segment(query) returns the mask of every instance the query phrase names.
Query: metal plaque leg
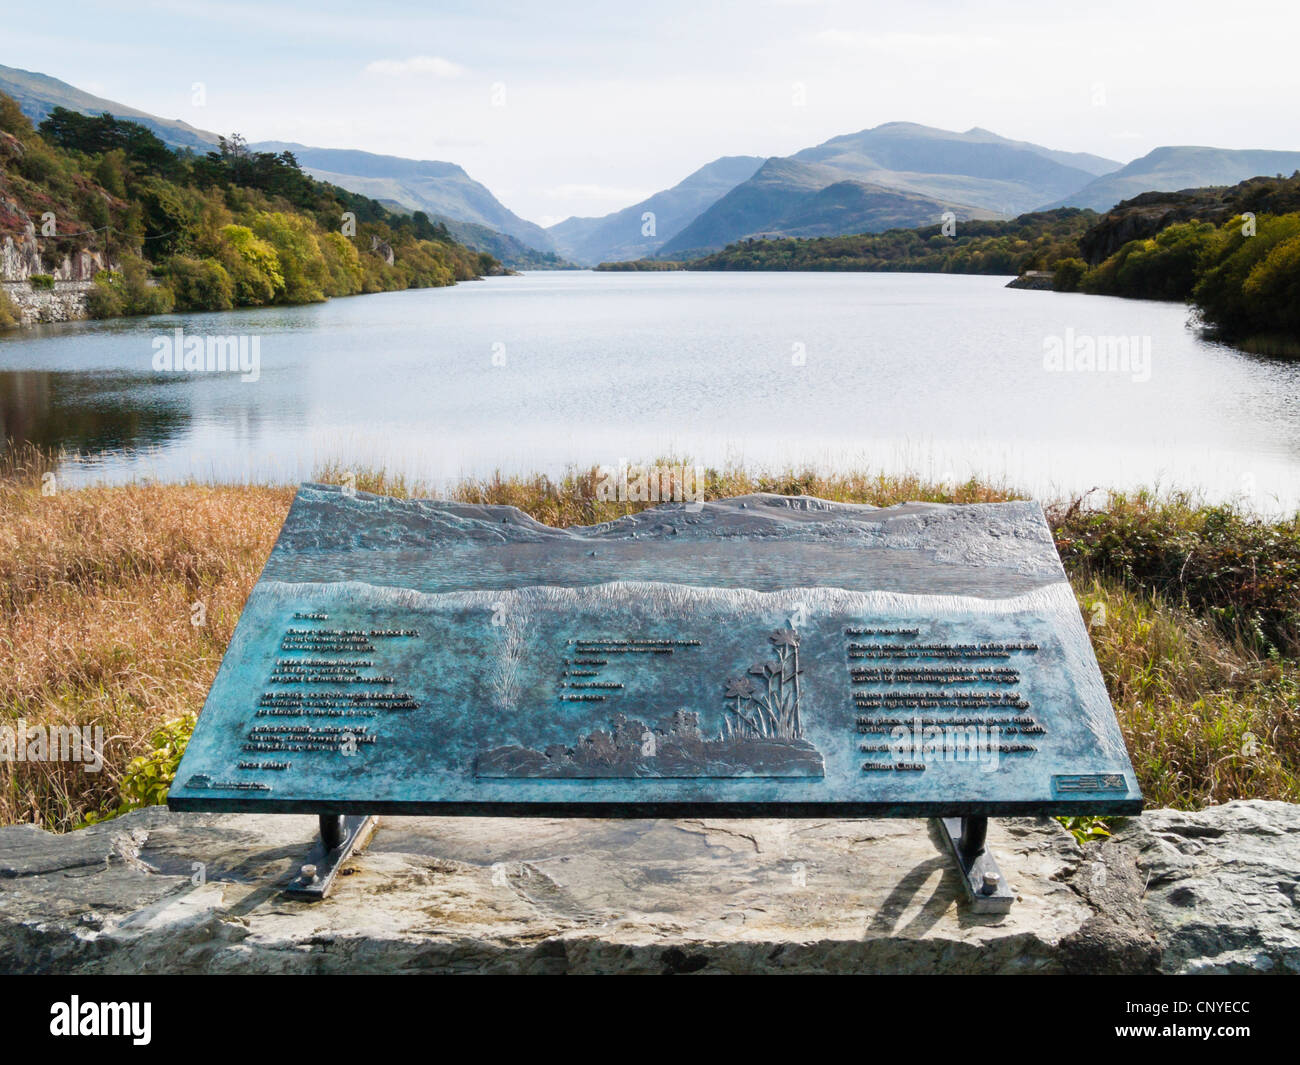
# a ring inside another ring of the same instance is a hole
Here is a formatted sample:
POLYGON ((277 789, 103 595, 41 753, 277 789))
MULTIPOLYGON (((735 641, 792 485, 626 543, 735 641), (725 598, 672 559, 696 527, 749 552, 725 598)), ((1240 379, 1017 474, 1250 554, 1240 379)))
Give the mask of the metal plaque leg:
POLYGON ((972 913, 1005 913, 1009 911, 1014 899, 992 855, 986 847, 988 817, 967 816, 940 819, 944 837, 958 867, 972 913))
POLYGON ((367 843, 379 821, 377 816, 321 814, 319 818, 320 836, 306 856, 299 872, 283 893, 287 898, 309 901, 318 901, 328 896, 341 866, 348 857, 367 843))

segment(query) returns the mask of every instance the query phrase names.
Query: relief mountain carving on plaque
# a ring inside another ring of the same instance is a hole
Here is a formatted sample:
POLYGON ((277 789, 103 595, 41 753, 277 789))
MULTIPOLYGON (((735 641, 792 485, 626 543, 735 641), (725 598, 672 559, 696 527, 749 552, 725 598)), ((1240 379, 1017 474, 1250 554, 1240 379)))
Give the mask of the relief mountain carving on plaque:
POLYGON ((607 728, 580 735, 572 744, 556 743, 539 750, 518 745, 502 745, 478 753, 476 776, 537 779, 688 777, 823 777, 824 765, 821 753, 803 735, 798 634, 792 627, 774 631, 769 637, 775 659, 754 664, 745 677, 729 680, 723 693, 728 705, 718 734, 707 737, 700 728, 700 713, 681 708, 655 726, 618 713, 607 728))

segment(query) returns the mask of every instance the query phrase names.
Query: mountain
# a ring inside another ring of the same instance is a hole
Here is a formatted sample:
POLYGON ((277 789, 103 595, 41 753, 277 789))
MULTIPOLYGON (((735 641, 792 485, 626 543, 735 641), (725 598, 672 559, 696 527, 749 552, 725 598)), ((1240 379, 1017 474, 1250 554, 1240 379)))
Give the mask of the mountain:
POLYGON ((1166 192, 1213 186, 1229 186, 1256 176, 1290 175, 1300 168, 1300 152, 1260 150, 1233 150, 1194 146, 1168 146, 1158 148, 1112 173, 1102 176, 1049 205, 1088 207, 1098 211, 1106 211, 1123 201, 1149 191, 1166 192))
POLYGON ((650 256, 701 213, 737 185, 751 177, 763 162, 760 156, 730 156, 717 159, 694 172, 678 184, 629 207, 602 217, 572 217, 547 229, 558 251, 566 257, 583 264, 637 259, 650 256), (654 235, 643 235, 645 212, 654 214, 654 235))
POLYGON ((603 218, 571 218, 548 229, 562 254, 583 263, 703 252, 757 232, 795 236, 833 235, 926 224, 951 207, 960 218, 987 218, 1021 213, 1043 202, 1044 197, 1071 193, 1122 164, 1091 154, 1057 151, 1027 142, 1011 140, 977 127, 961 133, 896 121, 833 139, 784 159, 761 161, 751 156, 718 159, 669 190, 603 218), (642 216, 647 210, 656 213, 656 236, 641 236, 642 216))
POLYGON ((137 109, 87 93, 48 75, 0 65, 0 91, 16 100, 33 124, 39 124, 57 106, 85 114, 110 113, 119 118, 128 119, 146 127, 170 147, 205 152, 217 145, 217 135, 174 119, 163 119, 137 109))
POLYGON ((513 237, 530 247, 545 252, 555 252, 554 241, 543 228, 516 215, 498 201, 486 187, 473 179, 458 165, 447 162, 411 159, 356 150, 316 148, 290 142, 266 141, 251 145, 254 150, 276 152, 287 150, 293 152, 299 163, 311 176, 380 201, 394 201, 412 209, 484 226, 513 237))
POLYGON ((660 248, 659 257, 684 257, 718 249, 733 241, 755 234, 798 236, 836 235, 934 223, 945 210, 952 210, 960 219, 989 218, 1023 213, 1043 202, 1044 197, 1072 193, 1122 164, 1085 153, 1067 153, 1004 138, 978 127, 961 133, 896 121, 832 139, 788 157, 768 160, 753 176, 727 193, 660 248))
POLYGON ((1077 156, 1003 138, 978 127, 961 133, 904 122, 894 122, 835 138, 794 154, 793 159, 833 167, 845 177, 908 190, 939 199, 956 201, 1011 216, 1035 208, 1047 199, 1071 194, 1109 169, 1120 169, 1121 163, 1092 156, 1077 156))
MULTIPOLYGON (((314 177, 353 192, 507 235, 525 248, 510 255, 511 244, 487 238, 483 229, 464 229, 460 235, 476 235, 480 242, 469 246, 492 253, 511 266, 535 265, 556 250, 545 230, 516 216, 454 163, 413 160, 359 151, 317 148, 269 140, 249 146, 259 151, 293 150, 302 168, 314 177), (508 259, 497 253, 505 250, 508 259)), ((0 91, 12 96, 35 125, 58 106, 85 114, 107 113, 144 125, 171 147, 203 153, 217 146, 218 135, 178 120, 164 119, 132 107, 87 93, 51 76, 0 65, 0 91)))
POLYGON ((770 158, 753 177, 734 188, 662 247, 658 257, 693 258, 749 236, 816 236, 879 231, 892 228, 921 226, 938 222, 944 211, 951 210, 961 219, 993 217, 993 213, 966 205, 932 198, 908 190, 842 178, 842 172, 834 168, 801 162, 793 158, 770 158))
POLYGON ((776 231, 779 235, 805 238, 878 231, 938 221, 945 210, 952 210, 958 219, 965 221, 976 219, 985 220, 996 218, 996 213, 964 205, 938 201, 906 190, 846 180, 822 188, 778 220, 776 231))
POLYGON ((1002 144, 1029 151, 1066 166, 1073 167, 1098 176, 1115 171, 1123 165, 1117 161, 1089 153, 1060 151, 1046 148, 1029 142, 1009 140, 989 131, 976 126, 960 135, 972 142, 985 142, 1002 144))

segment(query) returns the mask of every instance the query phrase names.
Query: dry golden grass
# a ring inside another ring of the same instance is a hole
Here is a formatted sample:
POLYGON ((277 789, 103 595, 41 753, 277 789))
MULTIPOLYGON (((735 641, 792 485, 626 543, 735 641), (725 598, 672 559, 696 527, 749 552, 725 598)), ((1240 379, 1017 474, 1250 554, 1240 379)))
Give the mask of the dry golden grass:
MULTIPOLYGON (((105 769, 96 776, 71 763, 0 763, 0 823, 31 822, 62 829, 118 804, 118 786, 131 759, 148 751, 155 728, 201 706, 242 607, 275 540, 293 495, 293 488, 199 485, 100 487, 41 494, 41 477, 50 463, 35 453, 13 454, 0 467, 0 721, 23 718, 30 724, 102 725, 108 738, 105 769), (204 624, 194 625, 195 604, 203 604, 204 624)), ((1207 622, 1119 578, 1080 569, 1072 578, 1087 618, 1103 603, 1106 621, 1090 630, 1144 790, 1152 804, 1194 808, 1236 797, 1300 799, 1300 734, 1295 661, 1260 655, 1207 622)), ((973 502, 1014 498, 1012 491, 972 483, 955 488, 912 479, 862 475, 752 474, 710 471, 706 479, 708 498, 762 490, 884 505, 910 499, 973 502)), ((558 480, 501 477, 461 483, 444 495, 468 502, 513 504, 549 525, 592 524, 641 508, 641 504, 601 502, 595 499, 596 471, 573 471, 558 480)), ((436 494, 400 479, 360 472, 356 488, 399 496, 436 494)), ((340 469, 329 469, 317 479, 338 480, 340 469)))
MULTIPOLYGON (((351 483, 357 490, 401 498, 442 497, 468 503, 514 505, 543 523, 557 527, 596 524, 638 511, 653 503, 601 501, 596 491, 601 481, 600 469, 571 467, 559 480, 543 475, 524 477, 496 474, 490 478, 462 480, 448 489, 377 471, 350 471, 342 465, 329 465, 317 472, 316 479, 325 483, 351 483)), ((958 485, 943 484, 912 476, 856 473, 828 474, 807 471, 757 472, 729 468, 704 470, 705 499, 716 499, 761 492, 789 495, 809 495, 836 501, 866 503, 881 506, 910 501, 961 503, 995 502, 1028 497, 1009 488, 973 481, 958 485)), ((672 456, 656 459, 649 465, 666 470, 677 470, 692 463, 672 456)))
POLYGON ((120 776, 132 758, 147 751, 149 735, 163 721, 200 708, 238 617, 283 521, 294 490, 186 485, 95 488, 44 495, 36 483, 0 479, 0 719, 24 719, 28 724, 102 726, 107 743, 105 769, 94 775, 80 765, 56 762, 0 762, 0 823, 29 821, 63 829, 77 823, 85 812, 115 805, 120 776), (195 626, 196 604, 202 604, 204 624, 195 626))

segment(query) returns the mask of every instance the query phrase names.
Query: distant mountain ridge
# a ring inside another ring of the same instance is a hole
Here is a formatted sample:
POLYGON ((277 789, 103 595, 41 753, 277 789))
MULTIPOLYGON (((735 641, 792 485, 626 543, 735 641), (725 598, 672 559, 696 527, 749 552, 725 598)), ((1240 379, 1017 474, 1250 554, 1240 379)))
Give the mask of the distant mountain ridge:
POLYGON ((706 253, 753 235, 813 236, 863 232, 934 223, 946 209, 965 220, 1004 217, 1032 209, 1050 197, 1068 193, 1123 165, 1095 155, 1060 151, 1002 137, 978 126, 961 133, 905 122, 893 122, 832 139, 787 157, 739 157, 745 166, 725 167, 734 157, 725 157, 707 165, 673 188, 599 219, 570 219, 548 228, 563 254, 585 263, 650 256, 683 258, 706 253), (666 199, 674 203, 697 181, 709 192, 691 198, 694 217, 682 219, 680 210, 656 218, 656 237, 640 236, 641 215, 666 199))
POLYGON ((1008 139, 978 128, 959 133, 903 122, 895 122, 831 139, 788 157, 769 159, 752 177, 727 193, 662 247, 660 257, 688 257, 710 252, 751 236, 829 236, 932 224, 947 210, 964 220, 1006 217, 1032 209, 1048 197, 1077 190, 1100 174, 1120 167, 1120 163, 1081 153, 1067 153, 1008 139))
POLYGON ((1119 203, 1148 192, 1173 192, 1179 190, 1233 185, 1253 177, 1288 176, 1300 168, 1300 152, 1265 150, 1239 150, 1194 146, 1166 146, 1157 148, 1112 173, 1100 177, 1048 206, 1074 206, 1106 211, 1119 203))
MULTIPOLYGON (((1231 185, 1248 178, 1300 170, 1300 152, 1165 146, 1125 165, 1093 154, 1063 151, 1006 138, 977 126, 960 133, 908 122, 892 122, 831 139, 786 157, 725 156, 706 164, 672 187, 604 217, 572 217, 546 229, 513 213, 457 164, 267 140, 250 146, 259 151, 292 150, 305 171, 320 180, 445 222, 456 237, 512 266, 565 265, 559 256, 587 265, 618 259, 689 257, 711 252, 755 234, 807 237, 880 232, 884 229, 931 224, 947 209, 963 220, 1005 217, 1067 205, 1103 211, 1144 192, 1231 185)), ((165 119, 86 92, 48 75, 0 65, 0 91, 12 96, 37 124, 59 105, 85 114, 108 113, 143 124, 171 147, 205 153, 217 144, 217 135, 177 119, 165 119)))
POLYGON ((550 227, 548 231, 560 253, 577 262, 591 264, 612 260, 629 260, 651 256, 699 214, 741 182, 752 176, 763 163, 763 158, 754 156, 730 156, 719 158, 695 171, 676 185, 638 203, 600 218, 572 217, 550 227))
POLYGON ((994 214, 968 205, 935 199, 909 190, 842 178, 839 170, 786 158, 773 158, 764 163, 754 176, 730 191, 668 242, 659 253, 663 258, 692 258, 750 236, 789 236, 808 237, 912 227, 939 222, 943 212, 950 210, 960 219, 991 218, 994 214))
POLYGON ((1007 215, 1030 210, 1052 197, 1068 194, 1096 178, 1099 165, 1119 170, 1121 163, 1086 156, 1087 168, 1060 161, 1069 155, 1024 142, 1011 141, 978 128, 961 133, 905 122, 891 122, 852 134, 835 137, 819 145, 795 153, 794 159, 833 167, 847 177, 968 204, 1007 215))
POLYGON ((292 151, 303 169, 316 178, 381 201, 391 200, 415 210, 484 226, 515 238, 527 246, 547 253, 557 250, 551 236, 542 227, 520 218, 499 202, 485 186, 471 178, 459 165, 443 161, 415 160, 351 149, 316 148, 291 142, 265 141, 249 146, 259 151, 292 151))
POLYGON ((146 127, 172 148, 206 151, 217 146, 217 135, 190 125, 178 119, 164 119, 132 107, 93 95, 48 75, 0 65, 0 91, 16 100, 35 126, 45 119, 56 105, 85 114, 110 113, 119 118, 128 119, 146 127))

